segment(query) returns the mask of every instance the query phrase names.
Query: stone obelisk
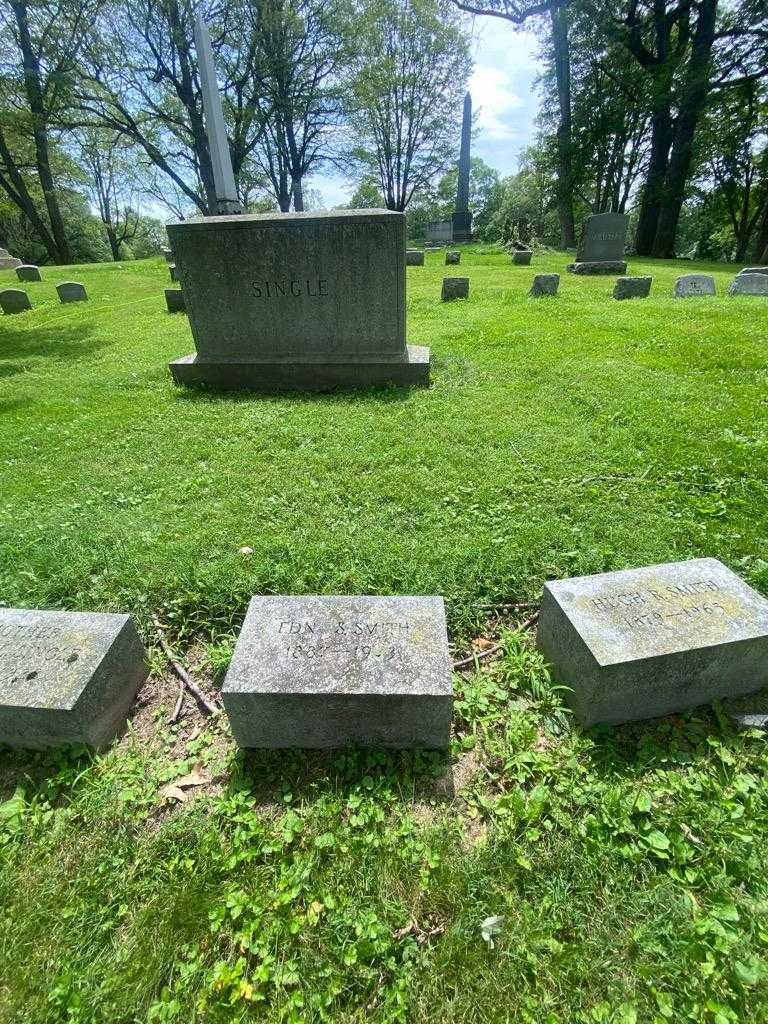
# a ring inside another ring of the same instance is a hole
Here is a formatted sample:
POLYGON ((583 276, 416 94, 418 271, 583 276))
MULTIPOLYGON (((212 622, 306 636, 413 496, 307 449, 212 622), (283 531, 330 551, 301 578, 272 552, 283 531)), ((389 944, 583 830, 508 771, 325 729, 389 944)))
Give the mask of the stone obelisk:
POLYGON ((470 148, 471 140, 472 104, 471 95, 467 92, 464 98, 461 142, 459 163, 457 193, 454 213, 452 218, 454 242, 466 242, 471 240, 471 227, 472 215, 469 209, 470 148))
POLYGON ((213 54, 209 32, 199 13, 195 18, 194 31, 195 45, 201 82, 206 129, 213 172, 218 214, 240 214, 243 210, 237 195, 220 95, 218 89, 213 54))

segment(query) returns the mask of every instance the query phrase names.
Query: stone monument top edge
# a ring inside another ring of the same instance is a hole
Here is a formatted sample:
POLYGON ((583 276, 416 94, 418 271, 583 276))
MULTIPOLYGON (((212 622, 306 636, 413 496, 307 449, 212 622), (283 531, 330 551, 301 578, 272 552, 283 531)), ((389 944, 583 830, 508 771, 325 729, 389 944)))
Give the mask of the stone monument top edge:
POLYGON ((716 558, 698 558, 689 560, 546 582, 545 588, 574 627, 599 666, 604 667, 763 637, 768 631, 768 601, 716 558))
POLYGON ((384 216, 402 219, 406 218, 402 211, 394 211, 383 208, 362 208, 327 211, 315 211, 282 213, 278 211, 263 213, 233 214, 209 216, 200 215, 184 220, 174 220, 166 223, 166 228, 198 227, 208 225, 243 227, 255 223, 303 223, 315 221, 321 222, 340 219, 364 221, 368 218, 384 216))

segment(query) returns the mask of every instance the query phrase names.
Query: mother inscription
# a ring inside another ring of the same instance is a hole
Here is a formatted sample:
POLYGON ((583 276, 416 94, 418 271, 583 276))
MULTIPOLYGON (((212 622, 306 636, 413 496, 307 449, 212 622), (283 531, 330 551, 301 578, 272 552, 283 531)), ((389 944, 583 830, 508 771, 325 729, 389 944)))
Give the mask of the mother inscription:
POLYGON ((747 694, 768 684, 768 602, 717 559, 704 558, 546 583, 537 639, 558 680, 570 688, 565 696, 581 724, 616 723, 659 716, 722 698, 747 694))
POLYGON ((100 747, 113 738, 123 724, 138 689, 149 673, 144 649, 131 617, 118 614, 28 610, 4 608, 0 613, 0 742, 13 747, 41 748, 77 743, 100 747))
POLYGON ((448 746, 452 709, 452 685, 443 598, 434 597, 314 596, 294 597, 252 597, 222 690, 222 699, 239 746, 261 748, 297 747, 312 748, 336 747, 352 743, 400 748, 448 746))

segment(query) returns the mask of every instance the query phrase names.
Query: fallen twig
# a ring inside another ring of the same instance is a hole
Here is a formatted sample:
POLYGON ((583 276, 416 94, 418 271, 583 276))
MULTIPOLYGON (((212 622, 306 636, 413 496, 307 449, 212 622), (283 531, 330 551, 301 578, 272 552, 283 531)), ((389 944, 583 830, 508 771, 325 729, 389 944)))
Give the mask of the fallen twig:
POLYGON ((515 603, 476 603, 471 607, 484 610, 524 610, 538 607, 538 602, 517 602, 515 603))
MULTIPOLYGON (((454 671, 459 671, 472 666, 477 662, 501 651, 504 646, 499 643, 490 648, 479 652, 475 652, 471 655, 454 663, 452 667, 454 671)), ((517 627, 517 631, 522 632, 532 627, 538 620, 539 616, 539 612, 537 611, 517 627)))
MULTIPOLYGON (((157 616, 153 615, 152 620, 158 635, 160 645, 167 659, 184 686, 188 689, 202 706, 212 715, 218 714, 219 708, 211 702, 192 679, 184 668, 175 658, 166 638, 161 624, 157 616)), ((180 713, 181 698, 177 702, 177 706, 180 713)))
POLYGON ((179 694, 173 711, 166 724, 172 725, 176 723, 180 717, 183 705, 185 690, 185 684, 183 680, 180 680, 179 694))

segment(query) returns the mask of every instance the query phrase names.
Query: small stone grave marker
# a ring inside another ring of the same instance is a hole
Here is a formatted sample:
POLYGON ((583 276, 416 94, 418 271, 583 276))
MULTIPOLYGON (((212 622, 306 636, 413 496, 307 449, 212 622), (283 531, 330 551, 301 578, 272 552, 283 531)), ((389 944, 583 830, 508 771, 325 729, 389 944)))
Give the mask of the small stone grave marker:
POLYGON ((186 310, 183 292, 179 289, 165 289, 165 295, 168 313, 185 312, 186 310))
POLYGON ((9 269, 15 269, 22 265, 22 261, 19 259, 11 255, 7 249, 0 248, 0 270, 9 269))
POLYGON ((461 254, 460 251, 447 251, 445 255, 445 265, 459 265, 460 263, 461 254))
POLYGON ((16 272, 18 280, 22 282, 38 282, 42 280, 39 268, 35 265, 30 265, 22 264, 16 267, 16 272))
POLYGON ((179 281, 177 272, 177 268, 175 264, 169 264, 169 273, 170 279, 172 283, 178 283, 179 281))
POLYGON ((751 267, 747 267, 740 270, 737 276, 745 275, 750 274, 759 274, 768 275, 768 264, 763 266, 751 267))
POLYGON ((613 292, 613 297, 618 300, 647 297, 650 293, 653 277, 637 277, 619 277, 616 282, 613 292))
POLYGON ((170 264, 174 262, 174 254, 172 249, 165 247, 162 249, 162 253, 167 263, 170 264))
POLYGON ((616 572, 549 582, 545 586, 538 631, 538 644, 553 668, 555 677, 569 688, 564 695, 580 722, 588 726, 599 722, 610 724, 655 717, 722 698, 747 694, 768 684, 768 602, 717 559, 703 558, 616 572))
POLYGON ((130 615, 33 610, 4 608, 0 612, 0 742, 12 746, 38 749, 77 742, 100 748, 115 736, 123 725, 137 691, 148 675, 146 655, 130 615))
POLYGON ((535 276, 533 280, 529 295, 533 297, 552 296, 556 295, 559 287, 560 277, 559 273, 552 273, 550 274, 540 274, 535 276))
POLYGON ((67 303, 83 301, 88 301, 88 296, 86 290, 83 284, 76 282, 64 282, 57 285, 56 289, 61 303, 67 303))
POLYGON ((530 265, 533 253, 529 250, 515 250, 512 254, 512 263, 515 265, 530 265))
POLYGON ((406 266, 423 266, 425 257, 423 250, 411 249, 406 249, 406 256, 405 258, 406 266))
POLYGON ((469 292, 469 278, 465 277, 445 277, 442 282, 441 301, 451 301, 457 299, 461 299, 468 298, 469 292))
POLYGON ((26 311, 32 308, 28 295, 25 291, 18 289, 5 289, 0 292, 0 308, 2 308, 4 314, 14 314, 26 311))
POLYGON ((751 274, 741 273, 734 278, 728 289, 728 295, 737 295, 768 296, 768 274, 750 273, 751 274))
POLYGON ((222 699, 236 740, 241 747, 270 748, 292 747, 315 748, 336 747, 351 743, 399 748, 418 747, 444 748, 448 745, 452 708, 452 683, 443 598, 434 597, 312 596, 252 597, 222 690, 222 699))
POLYGON ((706 296, 715 295, 716 291, 715 282, 713 277, 709 275, 697 274, 689 274, 678 277, 674 286, 674 297, 706 296))

